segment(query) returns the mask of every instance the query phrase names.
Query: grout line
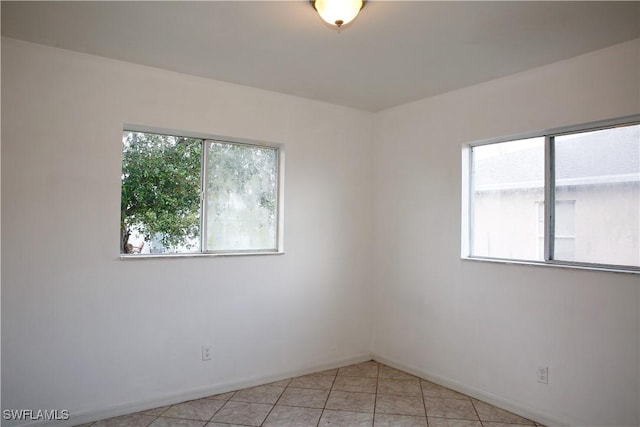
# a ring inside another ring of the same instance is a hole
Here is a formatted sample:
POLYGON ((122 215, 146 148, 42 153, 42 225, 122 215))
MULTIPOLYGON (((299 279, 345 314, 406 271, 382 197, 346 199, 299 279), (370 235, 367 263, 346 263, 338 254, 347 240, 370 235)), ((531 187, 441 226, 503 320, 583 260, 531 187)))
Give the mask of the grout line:
POLYGON ((425 412, 425 417, 427 425, 427 427, 429 426, 428 413, 426 407, 425 397, 424 395, 423 384, 421 380, 419 379, 420 390, 422 399, 423 405, 425 412))
POLYGON ((484 423, 481 418, 480 419, 479 413, 473 401, 473 399, 470 399, 472 406, 481 425, 482 426, 484 427, 484 423))
POLYGON ((363 412, 364 411, 358 411, 342 409, 328 409, 329 411, 336 412, 341 412, 359 414, 369 414, 373 415, 375 413, 367 411, 363 412))
POLYGON ((330 396, 336 381, 338 375, 339 369, 340 368, 336 369, 336 373, 333 377, 332 383, 326 398, 319 418, 317 424, 316 422, 316 427, 319 427, 320 422, 324 414, 326 407, 326 405, 330 396))
POLYGON ((280 400, 285 391, 288 386, 288 384, 281 392, 276 401, 263 420, 260 425, 263 426, 266 421, 267 420, 277 404, 280 400))
MULTIPOLYGON (((336 385, 340 368, 335 368, 335 374, 323 374, 328 377, 333 376, 329 390, 325 389, 291 386, 294 378, 290 378, 285 386, 275 386, 283 389, 260 425, 264 425, 266 421, 280 401, 286 390, 290 388, 294 389, 299 388, 309 390, 328 391, 322 408, 311 408, 307 406, 285 405, 298 408, 322 409, 316 427, 319 427, 321 420, 327 410, 327 403, 333 391, 339 392, 341 390, 334 390, 336 385)), ((374 395, 373 417, 372 421, 374 424, 377 416, 377 397, 381 395, 379 390, 381 378, 381 363, 376 361, 372 361, 376 363, 376 373, 375 377, 371 377, 350 375, 341 375, 341 377, 366 379, 375 379, 375 392, 373 393, 358 391, 347 392, 347 393, 370 394, 374 395)), ((198 420, 181 417, 163 417, 171 419, 180 419, 203 422, 203 427, 208 423, 213 422, 213 418, 225 407, 238 392, 245 389, 243 389, 226 392, 231 396, 227 399, 208 399, 211 401, 218 401, 222 402, 222 406, 214 412, 208 421, 198 420)), ((438 397, 435 399, 470 401, 478 421, 482 427, 491 427, 491 422, 481 420, 476 406, 471 397, 460 393, 466 398, 460 399, 445 397, 438 397)), ((415 377, 419 381, 420 393, 422 400, 427 427, 429 426, 428 413, 426 406, 426 397, 424 394, 424 379, 420 377, 415 377)), ((185 402, 181 402, 171 405, 167 405, 167 408, 158 415, 147 415, 154 418, 145 427, 149 427, 166 413, 172 407, 185 402)), ((454 417, 433 417, 447 419, 473 421, 467 419, 454 417)), ((368 413, 366 412, 338 409, 336 411, 356 413, 368 413)), ((389 378, 392 380, 402 380, 411 381, 414 379, 398 378, 389 378)), ((98 421, 93 421, 88 427, 94 426, 98 421)), ((400 394, 396 396, 402 396, 407 397, 411 395, 400 394)), ((405 416, 408 414, 392 414, 385 415, 401 415, 405 416)), ((347 366, 354 366, 363 365, 360 363, 347 366)), ((251 402, 237 401, 245 403, 258 403, 256 402, 251 402)), ((520 427, 526 427, 523 423, 520 427)), ((207 399, 211 396, 209 396, 202 399, 207 399)), ((397 394, 390 393, 392 396, 397 394)), ((539 426, 536 422, 535 427, 539 426)), ((260 387, 255 386, 247 388, 260 387)))
POLYGON ((372 425, 375 425, 375 421, 377 412, 376 413, 377 405, 378 389, 379 385, 380 373, 380 365, 379 362, 377 366, 376 385, 376 389, 374 401, 374 405, 373 416, 372 425))
POLYGON ((159 415, 155 416, 148 424, 146 424, 147 427, 154 423, 160 416, 159 415))
MULTIPOLYGON (((232 397, 235 395, 236 391, 234 391, 229 397, 214 413, 209 419, 208 422, 207 420, 203 426, 203 427, 210 422, 212 422, 212 420, 218 412, 224 408, 228 402, 230 402, 231 397, 232 397)), ((210 399, 213 400, 215 399, 210 399)))

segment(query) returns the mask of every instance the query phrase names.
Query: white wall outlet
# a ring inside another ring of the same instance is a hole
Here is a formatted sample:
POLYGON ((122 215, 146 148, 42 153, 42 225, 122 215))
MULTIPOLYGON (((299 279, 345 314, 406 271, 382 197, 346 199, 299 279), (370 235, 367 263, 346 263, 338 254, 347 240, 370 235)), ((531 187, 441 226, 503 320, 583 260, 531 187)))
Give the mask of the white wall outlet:
POLYGON ((539 367, 537 371, 537 380, 539 383, 548 384, 548 367, 544 366, 546 367, 539 367))
POLYGON ((212 359, 212 346, 210 345, 202 345, 202 361, 208 361, 212 359))

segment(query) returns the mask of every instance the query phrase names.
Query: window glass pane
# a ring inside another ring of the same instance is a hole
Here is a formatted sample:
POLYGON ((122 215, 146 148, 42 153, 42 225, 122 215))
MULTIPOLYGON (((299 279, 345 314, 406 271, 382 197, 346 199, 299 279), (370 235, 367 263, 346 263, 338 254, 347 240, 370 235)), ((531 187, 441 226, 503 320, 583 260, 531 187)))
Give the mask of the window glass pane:
POLYGON ((200 211, 201 159, 202 140, 146 133, 124 131, 123 136, 123 153, 121 183, 121 253, 175 253, 196 252, 200 250, 200 211))
MULTIPOLYGON (((574 213, 575 201, 569 200, 556 200, 555 213, 555 250, 556 254, 560 254, 567 259, 573 259, 575 214, 574 213)), ((544 259, 544 235, 545 231, 544 212, 544 202, 537 202, 538 246, 538 259, 544 259)))
POLYGON ((555 205, 555 222, 554 259, 574 260, 575 256, 575 200, 556 200, 555 205))
POLYGON ((574 254, 569 254, 557 245, 554 258, 560 260, 619 265, 640 266, 640 125, 636 125, 560 136, 555 138, 556 178, 555 182, 556 204, 556 233, 559 238, 564 234, 573 235, 575 242, 574 254), (573 211, 565 214, 574 216, 573 222, 565 224, 562 214, 562 199, 574 200, 573 211))
POLYGON ((575 258, 575 238, 560 238, 556 237, 555 240, 554 254, 554 258, 563 260, 568 261, 573 261, 575 258))
POLYGON ((206 215, 207 225, 207 250, 213 251, 224 250, 277 250, 277 182, 278 176, 277 163, 278 152, 273 148, 247 145, 223 143, 211 141, 208 145, 207 180, 207 211, 206 215))
POLYGON ((555 238, 562 237, 566 238, 569 237, 575 237, 575 200, 559 200, 556 196, 555 209, 555 238))
POLYGON ((543 228, 539 220, 539 212, 543 208, 540 201, 544 199, 544 138, 533 138, 529 139, 472 147, 473 198, 472 241, 471 255, 526 260, 544 260, 540 255, 540 236, 544 237, 543 228))

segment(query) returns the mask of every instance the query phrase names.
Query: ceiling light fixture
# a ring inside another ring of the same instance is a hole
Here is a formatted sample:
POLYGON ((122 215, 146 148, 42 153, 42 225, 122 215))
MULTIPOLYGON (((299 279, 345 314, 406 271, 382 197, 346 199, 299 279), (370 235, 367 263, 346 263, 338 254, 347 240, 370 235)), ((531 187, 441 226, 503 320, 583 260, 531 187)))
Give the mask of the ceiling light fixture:
POLYGON ((319 14, 321 18, 329 24, 339 28, 355 19, 364 5, 365 1, 363 0, 310 0, 313 6, 319 14))

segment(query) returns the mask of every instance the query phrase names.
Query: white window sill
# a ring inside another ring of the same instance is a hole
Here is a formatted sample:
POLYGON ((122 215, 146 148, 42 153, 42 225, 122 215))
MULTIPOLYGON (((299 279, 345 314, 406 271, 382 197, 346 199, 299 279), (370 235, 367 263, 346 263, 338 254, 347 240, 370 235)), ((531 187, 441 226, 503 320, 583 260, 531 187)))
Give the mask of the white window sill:
POLYGON ((187 253, 165 254, 122 254, 119 256, 120 260, 129 260, 140 259, 145 260, 156 259, 168 259, 191 258, 227 257, 252 256, 279 255, 284 255, 284 251, 257 251, 255 252, 239 252, 211 253, 187 253))
POLYGON ((488 262, 502 264, 509 264, 533 266, 537 266, 557 268, 564 268, 595 271, 634 274, 640 274, 640 268, 634 267, 628 267, 606 266, 583 264, 575 263, 547 262, 516 260, 496 258, 476 257, 466 257, 462 256, 461 261, 488 262))

